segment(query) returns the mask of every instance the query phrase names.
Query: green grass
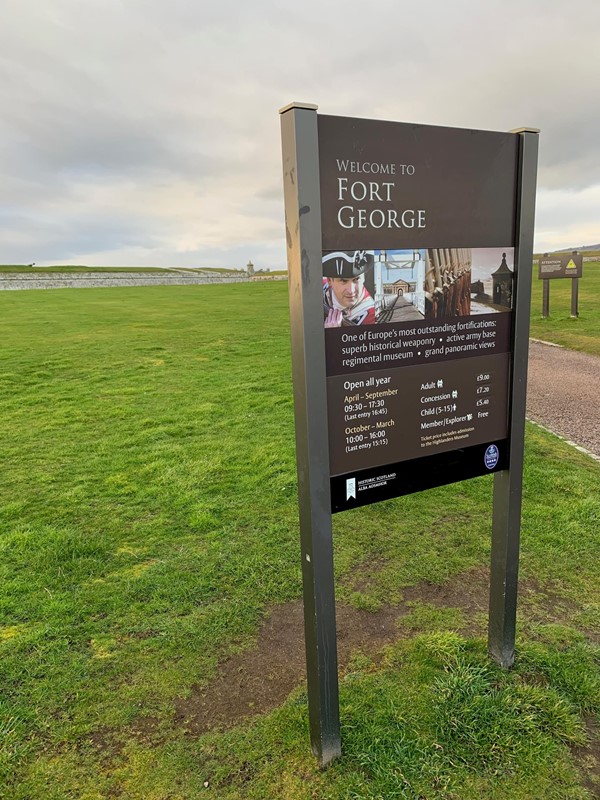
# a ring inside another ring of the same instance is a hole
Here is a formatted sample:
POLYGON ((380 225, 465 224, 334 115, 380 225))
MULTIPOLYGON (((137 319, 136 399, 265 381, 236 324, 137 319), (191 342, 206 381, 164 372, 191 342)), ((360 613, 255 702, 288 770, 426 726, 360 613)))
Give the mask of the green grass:
MULTIPOLYGON (((191 737, 175 721, 175 701, 215 678, 220 660, 251 647, 269 607, 301 597, 286 283, 0 293, 2 436, 0 440, 0 776, 0 795, 16 800, 120 797, 146 800, 348 798, 591 798, 572 751, 585 743, 584 717, 600 713, 598 650, 589 636, 600 627, 599 465, 536 427, 528 430, 523 525, 522 580, 531 589, 522 597, 517 668, 507 674, 487 662, 483 639, 461 637, 462 611, 413 602, 398 644, 388 648, 382 664, 358 654, 345 672, 341 687, 344 758, 323 774, 317 770, 308 746, 306 699, 300 688, 278 709, 230 731, 191 737)), ((337 592, 339 601, 370 609, 401 600, 407 588, 423 582, 442 584, 489 561, 491 479, 482 478, 338 515, 334 519, 337 592)))
POLYGON ((537 278, 538 268, 536 259, 533 269, 533 276, 531 322, 531 336, 540 339, 557 343, 574 350, 577 350, 600 356, 600 261, 583 263, 583 276, 579 281, 579 317, 571 318, 571 279, 550 279, 550 317, 543 319, 542 314, 542 292, 543 282, 537 278))

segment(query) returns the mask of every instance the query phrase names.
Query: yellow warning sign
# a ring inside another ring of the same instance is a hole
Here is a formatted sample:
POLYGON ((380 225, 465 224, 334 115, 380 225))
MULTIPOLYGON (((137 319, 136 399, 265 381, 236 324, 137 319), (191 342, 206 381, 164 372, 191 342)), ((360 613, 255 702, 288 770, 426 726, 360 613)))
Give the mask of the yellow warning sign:
POLYGON ((577 270, 577 266, 571 258, 566 266, 566 270, 573 269, 577 270))

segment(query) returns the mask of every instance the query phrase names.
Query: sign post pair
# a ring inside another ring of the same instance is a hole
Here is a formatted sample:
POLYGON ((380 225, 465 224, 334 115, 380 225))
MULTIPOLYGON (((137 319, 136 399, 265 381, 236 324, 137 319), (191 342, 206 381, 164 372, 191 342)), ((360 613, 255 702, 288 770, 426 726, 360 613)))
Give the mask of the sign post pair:
POLYGON ((539 257, 538 268, 538 278, 543 281, 542 315, 545 319, 549 316, 550 296, 550 279, 565 278, 571 278, 571 317, 578 317, 578 288, 579 280, 582 276, 583 260, 583 255, 574 251, 570 254, 557 254, 551 255, 547 253, 539 257))
POLYGON ((319 115, 314 104, 293 103, 281 110, 286 231, 288 261, 309 714, 312 750, 323 767, 341 754, 332 533, 332 513, 493 472, 494 480, 489 631, 489 654, 506 668, 514 658, 530 300, 538 131, 530 129, 501 133, 319 115))

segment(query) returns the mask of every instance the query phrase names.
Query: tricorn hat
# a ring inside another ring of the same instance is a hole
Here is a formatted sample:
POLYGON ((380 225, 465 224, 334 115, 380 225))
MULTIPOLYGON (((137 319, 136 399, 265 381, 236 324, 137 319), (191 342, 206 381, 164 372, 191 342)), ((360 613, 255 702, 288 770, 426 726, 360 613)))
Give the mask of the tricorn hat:
POLYGON ((350 279, 360 276, 368 269, 372 267, 374 263, 374 255, 363 250, 358 250, 354 251, 340 251, 330 252, 323 256, 323 277, 350 279))

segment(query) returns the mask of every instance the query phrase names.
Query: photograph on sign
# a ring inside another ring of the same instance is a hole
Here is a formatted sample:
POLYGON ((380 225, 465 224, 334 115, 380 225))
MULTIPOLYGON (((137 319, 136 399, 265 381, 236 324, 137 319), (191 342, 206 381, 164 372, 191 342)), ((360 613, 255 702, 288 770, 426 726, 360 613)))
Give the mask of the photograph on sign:
POLYGON ((514 135, 331 117, 319 117, 319 152, 322 225, 322 275, 331 492, 331 508, 335 512, 506 468, 508 456, 509 390, 514 280, 514 228, 516 173, 516 144, 514 135))
POLYGON ((335 251, 323 254, 324 328, 426 319, 510 311, 512 306, 513 268, 514 248, 471 249, 467 248, 435 249, 335 251))

